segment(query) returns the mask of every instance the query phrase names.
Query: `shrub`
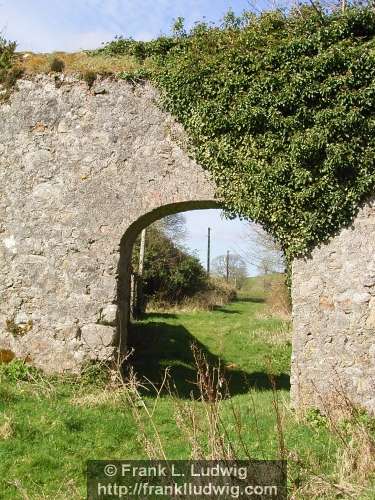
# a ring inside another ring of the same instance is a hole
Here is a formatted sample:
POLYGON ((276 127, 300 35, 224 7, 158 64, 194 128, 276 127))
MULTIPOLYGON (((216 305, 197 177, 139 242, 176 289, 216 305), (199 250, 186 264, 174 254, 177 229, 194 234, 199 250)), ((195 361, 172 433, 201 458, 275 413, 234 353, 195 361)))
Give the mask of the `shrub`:
MULTIPOLYGON (((187 297, 190 297, 207 287, 206 274, 198 258, 189 254, 188 252, 175 244, 159 230, 151 226, 147 230, 143 278, 144 283, 143 291, 148 299, 152 297, 157 301, 162 302, 166 302, 171 304, 178 303, 187 297)), ((133 256, 133 268, 138 268, 139 240, 135 245, 133 256)))
POLYGON ((210 290, 215 298, 214 301, 216 305, 223 305, 235 300, 237 297, 237 293, 236 288, 232 283, 228 283, 223 279, 214 277, 210 277, 209 283, 208 290, 210 290))
POLYGON ((110 372, 108 367, 105 363, 97 362, 90 362, 83 366, 81 371, 81 375, 79 380, 82 385, 87 386, 92 385, 97 386, 101 386, 105 385, 109 382, 110 378, 110 372))
POLYGON ((23 74, 24 72, 22 68, 18 67, 12 67, 5 74, 2 82, 5 88, 8 89, 14 88, 17 81, 23 74))
POLYGON ((171 303, 169 300, 161 300, 159 296, 153 297, 148 301, 148 310, 164 310, 177 307, 179 311, 205 310, 208 311, 213 310, 217 307, 223 306, 237 299, 237 294, 234 286, 219 278, 210 278, 202 290, 198 291, 191 296, 185 297, 180 300, 178 304, 171 303))
POLYGON ((27 381, 36 376, 40 375, 40 370, 27 363, 23 360, 17 358, 6 364, 0 364, 0 378, 4 377, 7 380, 11 382, 23 381, 27 381))
POLYGON ((54 57, 51 61, 50 66, 50 70, 53 72, 63 72, 65 67, 65 65, 64 61, 56 57, 54 57))
POLYGON ((6 70, 6 71, 10 69, 14 61, 15 52, 16 46, 16 42, 10 42, 6 40, 0 36, 0 70, 6 70))
POLYGON ((90 90, 93 85, 96 79, 97 79, 97 75, 94 71, 88 70, 81 74, 81 78, 85 81, 89 88, 90 90))
POLYGON ((162 57, 168 54, 173 48, 178 46, 179 42, 177 38, 162 36, 154 40, 148 42, 140 41, 136 41, 130 38, 126 38, 119 36, 112 41, 107 43, 101 48, 95 51, 91 51, 90 54, 94 56, 101 54, 105 54, 110 56, 129 55, 134 57, 139 62, 143 62, 146 58, 153 57, 162 57))
POLYGON ((285 275, 281 275, 277 276, 273 275, 272 276, 269 282, 269 289, 266 295, 266 303, 271 313, 279 316, 283 318, 290 318, 291 312, 291 299, 288 287, 285 279, 285 275))
POLYGON ((10 95, 13 88, 14 88, 18 78, 22 77, 23 71, 21 68, 14 66, 15 57, 16 42, 10 42, 6 40, 0 36, 0 85, 2 91, 0 95, 0 101, 5 101, 10 95))
POLYGON ((126 71, 120 72, 117 76, 122 79, 129 82, 134 83, 139 83, 149 78, 151 75, 150 71, 141 67, 141 68, 131 71, 126 71))

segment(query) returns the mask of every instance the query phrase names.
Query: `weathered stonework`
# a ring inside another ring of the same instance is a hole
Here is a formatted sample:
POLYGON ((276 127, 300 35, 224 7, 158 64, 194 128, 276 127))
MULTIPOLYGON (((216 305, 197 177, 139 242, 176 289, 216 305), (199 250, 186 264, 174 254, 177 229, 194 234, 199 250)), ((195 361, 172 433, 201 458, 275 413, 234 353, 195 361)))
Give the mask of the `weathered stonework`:
MULTIPOLYGON (((132 86, 124 82, 112 80, 98 81, 90 91, 84 82, 68 79, 56 82, 49 76, 41 76, 31 80, 21 80, 9 103, 0 105, 0 353, 2 357, 23 356, 48 372, 77 371, 88 360, 111 359, 125 351, 129 304, 129 265, 132 246, 141 229, 162 216, 184 210, 215 207, 214 185, 205 172, 184 152, 184 132, 156 105, 157 93, 149 86, 132 86)), ((375 203, 372 201, 361 209, 353 225, 313 251, 309 258, 295 261, 293 267, 293 310, 294 332, 292 368, 292 398, 295 405, 324 406, 324 400, 336 391, 344 391, 354 400, 375 413, 375 203)))
POLYGON ((111 359, 120 343, 124 350, 128 303, 128 260, 134 239, 142 228, 163 215, 183 210, 216 206, 213 184, 201 168, 193 162, 179 145, 184 139, 183 133, 170 117, 159 109, 155 102, 158 94, 149 86, 133 86, 121 81, 107 80, 99 82, 90 91, 85 83, 72 79, 56 83, 53 78, 42 76, 32 80, 21 80, 9 103, 0 105, 0 349, 7 349, 19 356, 26 356, 47 372, 69 370, 76 371, 88 359, 111 359))
POLYGON ((342 398, 343 393, 352 401, 375 413, 375 198, 371 200, 361 208, 353 224, 319 247, 314 249, 309 258, 296 260, 293 265, 292 291, 294 332, 291 382, 292 390, 292 398, 296 406, 315 406, 323 409, 329 400, 342 398))

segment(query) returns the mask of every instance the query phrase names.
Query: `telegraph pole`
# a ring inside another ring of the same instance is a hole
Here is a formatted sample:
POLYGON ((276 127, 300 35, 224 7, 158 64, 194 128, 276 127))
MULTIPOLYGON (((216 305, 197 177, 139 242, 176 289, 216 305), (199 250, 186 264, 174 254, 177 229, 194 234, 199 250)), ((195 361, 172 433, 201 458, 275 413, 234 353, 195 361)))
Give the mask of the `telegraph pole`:
POLYGON ((211 229, 212 228, 208 227, 208 231, 207 248, 207 274, 209 277, 210 273, 210 260, 211 242, 211 229))
POLYGON ((146 233, 146 229, 143 229, 141 233, 140 251, 139 258, 139 265, 138 272, 139 276, 142 276, 143 274, 144 261, 145 245, 146 233))
POLYGON ((143 229, 141 233, 141 237, 139 255, 138 273, 132 273, 131 278, 131 313, 133 319, 138 319, 144 314, 145 304, 143 294, 143 285, 142 278, 144 267, 145 244, 146 240, 146 229, 143 229))
POLYGON ((229 280, 229 258, 230 254, 229 250, 227 250, 226 259, 226 281, 228 284, 229 280))

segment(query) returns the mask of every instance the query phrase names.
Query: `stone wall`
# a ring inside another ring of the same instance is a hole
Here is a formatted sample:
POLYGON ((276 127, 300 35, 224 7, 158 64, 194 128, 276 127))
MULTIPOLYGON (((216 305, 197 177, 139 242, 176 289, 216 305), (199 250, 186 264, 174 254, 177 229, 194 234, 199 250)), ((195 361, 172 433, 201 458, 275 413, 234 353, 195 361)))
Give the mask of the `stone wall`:
MULTIPOLYGON (((133 86, 121 81, 109 80, 98 81, 90 91, 84 82, 62 77, 56 81, 46 75, 30 80, 21 80, 9 103, 0 105, 0 349, 27 358, 47 372, 76 371, 87 361, 93 359, 113 359, 117 352, 125 352, 129 297, 129 264, 133 242, 141 229, 162 216, 184 210, 216 207, 213 184, 206 174, 185 152, 183 131, 157 105, 157 93, 149 86, 133 86)), ((338 392, 345 392, 354 400, 375 413, 375 205, 373 199, 361 209, 353 225, 313 251, 309 258, 296 260, 293 266, 293 310, 294 332, 292 368, 292 397, 294 404, 324 407, 325 400, 338 392)))
POLYGON ((375 413, 375 199, 371 199, 360 210, 353 224, 319 247, 314 249, 309 258, 296 260, 293 265, 292 293, 294 330, 292 368, 292 396, 295 406, 315 406, 323 409, 331 401, 342 399, 343 394, 347 395, 351 401, 362 406, 375 413))
POLYGON ((106 80, 97 82, 90 91, 84 82, 67 78, 56 81, 52 77, 41 76, 31 80, 21 80, 9 103, 0 105, 0 348, 28 358, 47 372, 70 370, 76 371, 86 360, 112 358, 119 343, 125 348, 129 268, 129 256, 134 239, 142 228, 162 215, 182 210, 215 206, 213 184, 201 168, 189 158, 182 147, 184 136, 179 127, 156 106, 157 93, 149 86, 133 86, 122 81, 106 80), (123 307, 119 316, 118 304, 122 301, 123 307))

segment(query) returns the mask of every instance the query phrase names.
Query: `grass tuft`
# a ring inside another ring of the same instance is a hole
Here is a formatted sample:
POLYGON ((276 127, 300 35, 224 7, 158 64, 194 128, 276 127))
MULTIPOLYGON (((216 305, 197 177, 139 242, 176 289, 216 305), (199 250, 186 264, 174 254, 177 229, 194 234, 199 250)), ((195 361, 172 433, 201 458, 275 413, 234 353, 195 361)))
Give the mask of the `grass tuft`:
POLYGON ((92 70, 88 70, 81 74, 81 79, 87 83, 89 89, 91 89, 94 83, 97 78, 97 74, 93 71, 92 70))
POLYGON ((7 440, 11 438, 13 434, 13 428, 12 419, 6 415, 5 414, 1 416, 0 417, 0 441, 2 441, 7 440))
POLYGON ((88 73, 106 75, 111 75, 123 72, 127 72, 131 73, 139 69, 140 65, 133 56, 123 55, 112 57, 105 55, 90 56, 86 51, 74 53, 58 52, 53 54, 31 53, 29 52, 17 54, 17 65, 24 71, 26 75, 32 75, 54 71, 51 67, 51 58, 61 61, 65 67, 63 69, 65 74, 77 74, 84 75, 88 73))
POLYGON ((64 71, 65 65, 64 61, 63 60, 56 57, 55 57, 51 60, 50 65, 50 70, 53 72, 58 72, 60 73, 64 71))

